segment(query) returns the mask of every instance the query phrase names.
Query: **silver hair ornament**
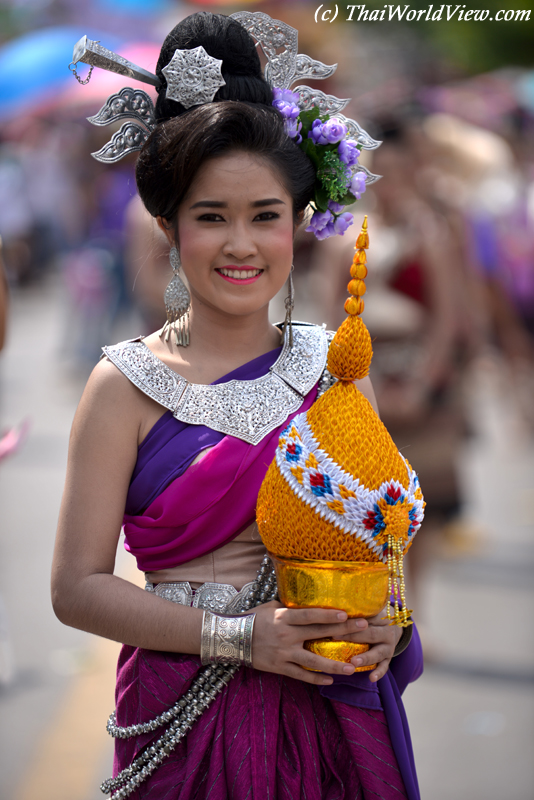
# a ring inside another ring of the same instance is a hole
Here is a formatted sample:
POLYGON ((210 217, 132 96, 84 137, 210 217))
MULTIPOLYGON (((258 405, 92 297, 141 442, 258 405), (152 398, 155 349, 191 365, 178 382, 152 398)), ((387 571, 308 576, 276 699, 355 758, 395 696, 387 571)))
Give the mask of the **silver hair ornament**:
MULTIPOLYGON (((262 12, 239 11, 230 16, 245 28, 255 40, 267 59, 265 78, 272 87, 289 88, 298 81, 324 79, 334 75, 338 64, 328 65, 298 52, 298 31, 282 21, 274 19, 262 12)), ((225 84, 221 71, 221 61, 210 56, 201 46, 192 50, 176 50, 169 64, 162 70, 167 79, 166 97, 179 102, 186 108, 212 101, 219 88, 225 84)), ((125 105, 122 116, 129 114, 133 121, 126 123, 107 145, 93 155, 98 161, 113 162, 141 148, 156 124, 154 116, 132 107, 131 103, 125 105)), ((316 105, 322 114, 334 115, 348 128, 348 135, 361 149, 374 150, 381 144, 373 138, 354 120, 345 117, 340 113, 349 102, 304 85, 298 85, 293 89, 300 97, 299 107, 305 111, 316 105)), ((81 62, 131 77, 156 86, 161 83, 158 77, 83 36, 74 48, 73 65, 81 62)), ((108 104, 122 95, 123 91, 111 97, 99 113, 89 120, 95 124, 109 124, 102 119, 108 112, 108 104)), ((372 183, 380 178, 359 165, 356 171, 364 172, 366 185, 372 183)), ((145 95, 147 109, 152 102, 146 93, 140 92, 145 95)))
POLYGON ((211 102, 219 89, 227 83, 222 77, 221 69, 223 61, 210 56, 203 46, 188 50, 181 50, 177 49, 168 65, 162 69, 167 81, 166 98, 180 103, 187 109, 193 106, 211 102))

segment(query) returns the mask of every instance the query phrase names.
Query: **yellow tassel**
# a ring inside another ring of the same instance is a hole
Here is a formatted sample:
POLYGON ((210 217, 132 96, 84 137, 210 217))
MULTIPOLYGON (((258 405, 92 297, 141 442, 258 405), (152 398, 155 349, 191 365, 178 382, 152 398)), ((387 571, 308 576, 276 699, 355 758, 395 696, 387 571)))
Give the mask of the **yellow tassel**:
POLYGON ((406 627, 414 623, 409 618, 412 613, 412 611, 406 607, 405 585, 403 569, 403 550, 402 541, 389 534, 387 543, 388 551, 389 587, 389 600, 393 593, 393 614, 392 616, 390 602, 388 602, 387 619, 390 620, 390 625, 397 625, 401 627, 406 627))

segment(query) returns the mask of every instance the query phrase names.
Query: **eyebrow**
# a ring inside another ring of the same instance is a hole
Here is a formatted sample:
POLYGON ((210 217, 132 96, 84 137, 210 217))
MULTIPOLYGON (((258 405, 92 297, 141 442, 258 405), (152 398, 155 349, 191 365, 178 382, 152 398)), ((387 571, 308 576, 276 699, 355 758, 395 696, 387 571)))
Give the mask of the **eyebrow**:
MULTIPOLYGON (((190 210, 200 207, 215 208, 227 208, 228 204, 221 201, 201 200, 190 207, 190 210)), ((251 203, 251 207, 255 208, 278 204, 282 204, 285 205, 284 201, 278 198, 268 198, 266 199, 258 200, 251 203)))

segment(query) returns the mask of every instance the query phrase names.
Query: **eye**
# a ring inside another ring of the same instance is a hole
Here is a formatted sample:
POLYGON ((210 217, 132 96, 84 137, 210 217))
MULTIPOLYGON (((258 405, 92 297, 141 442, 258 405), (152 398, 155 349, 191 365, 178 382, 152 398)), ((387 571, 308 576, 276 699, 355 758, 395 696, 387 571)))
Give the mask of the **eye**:
POLYGON ((259 214, 255 217, 255 220, 262 221, 268 221, 280 218, 280 214, 276 212, 272 211, 267 211, 259 214))
POLYGON ((224 221, 223 217, 219 214, 213 213, 207 213, 197 217, 198 221, 215 222, 224 221))

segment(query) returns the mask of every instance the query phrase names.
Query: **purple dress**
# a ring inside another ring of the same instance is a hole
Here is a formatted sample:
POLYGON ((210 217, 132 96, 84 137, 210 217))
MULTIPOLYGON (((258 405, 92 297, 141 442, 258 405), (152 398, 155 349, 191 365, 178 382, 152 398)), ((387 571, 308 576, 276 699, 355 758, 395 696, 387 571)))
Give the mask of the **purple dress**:
MULTIPOLYGON (((371 798, 420 800, 410 738, 400 693, 423 672, 421 646, 415 629, 410 646, 392 662, 387 675, 374 685, 365 673, 335 678, 332 686, 319 688, 291 678, 242 667, 162 765, 131 797, 158 800, 349 800, 371 798)), ((124 523, 126 548, 136 556, 139 568, 146 572, 174 566, 211 552, 230 541, 254 521, 257 493, 275 452, 279 435, 291 417, 310 408, 317 395, 317 384, 306 396, 300 408, 256 446, 199 425, 182 424, 167 411, 141 444, 128 495, 124 523), (212 448, 197 464, 187 468, 200 451, 212 448)), ((186 692, 202 667, 198 656, 151 651, 124 645, 119 658, 116 693, 117 724, 129 726, 148 721, 168 709, 186 692)), ((116 740, 114 775, 127 767, 139 753, 161 734, 161 730, 126 740, 116 740)), ((251 380, 266 374, 279 355, 279 348, 252 361, 217 381, 251 380)))

